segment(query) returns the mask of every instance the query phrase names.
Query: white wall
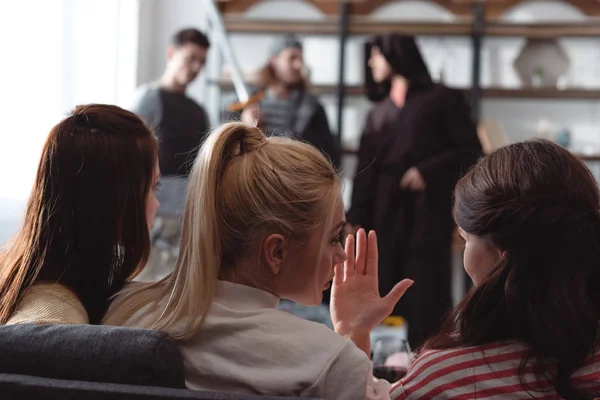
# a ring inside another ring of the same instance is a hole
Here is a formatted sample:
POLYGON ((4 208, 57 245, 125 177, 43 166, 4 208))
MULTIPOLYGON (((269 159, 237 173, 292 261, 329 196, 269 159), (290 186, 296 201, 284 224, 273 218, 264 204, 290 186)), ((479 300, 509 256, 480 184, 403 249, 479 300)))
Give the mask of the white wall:
POLYGON ((0 47, 4 53, 0 67, 0 109, 2 113, 2 132, 0 136, 0 244, 18 229, 36 172, 42 147, 51 128, 78 104, 95 102, 125 105, 135 91, 137 34, 138 0, 20 0, 16 2, 0 2, 0 47))

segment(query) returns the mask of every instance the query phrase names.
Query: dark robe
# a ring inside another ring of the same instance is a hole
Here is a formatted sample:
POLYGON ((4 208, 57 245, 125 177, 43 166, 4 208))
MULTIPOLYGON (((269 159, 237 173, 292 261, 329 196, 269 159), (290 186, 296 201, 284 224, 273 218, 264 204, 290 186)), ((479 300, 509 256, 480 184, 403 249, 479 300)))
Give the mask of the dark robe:
POLYGON ((351 208, 346 216, 349 222, 377 232, 379 251, 379 286, 382 295, 387 294, 393 286, 403 278, 411 278, 416 282, 402 298, 393 313, 405 317, 408 322, 409 341, 413 347, 419 345, 439 328, 442 317, 452 306, 450 286, 451 268, 451 242, 453 223, 451 212, 453 187, 460 175, 472 165, 481 154, 481 146, 463 94, 440 85, 426 83, 410 85, 404 105, 400 110, 388 97, 376 105, 369 114, 361 141, 358 166, 354 184, 351 208), (399 182, 410 167, 417 167, 427 184, 424 192, 413 192, 400 188, 399 182))

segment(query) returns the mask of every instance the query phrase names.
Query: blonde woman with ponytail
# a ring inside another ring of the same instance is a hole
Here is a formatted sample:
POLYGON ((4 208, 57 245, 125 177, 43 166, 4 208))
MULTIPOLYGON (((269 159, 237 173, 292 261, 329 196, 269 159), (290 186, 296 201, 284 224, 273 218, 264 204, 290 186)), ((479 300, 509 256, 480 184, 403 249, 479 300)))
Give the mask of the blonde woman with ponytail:
POLYGON ((345 222, 340 180, 330 163, 317 149, 307 144, 281 137, 267 137, 258 129, 242 123, 228 123, 210 134, 200 151, 190 175, 183 223, 180 254, 174 272, 157 283, 130 283, 113 301, 103 323, 164 330, 178 340, 185 365, 187 386, 191 389, 284 396, 301 396, 345 400, 377 398, 376 387, 370 379, 371 364, 368 358, 370 329, 388 315, 397 301, 412 282, 403 280, 385 299, 377 293, 377 256, 375 235, 359 231, 355 258, 353 236, 347 239, 347 254, 340 242, 345 222), (332 298, 332 317, 337 333, 320 324, 309 322, 277 309, 278 299, 288 299, 307 306, 318 305, 336 270, 332 298))

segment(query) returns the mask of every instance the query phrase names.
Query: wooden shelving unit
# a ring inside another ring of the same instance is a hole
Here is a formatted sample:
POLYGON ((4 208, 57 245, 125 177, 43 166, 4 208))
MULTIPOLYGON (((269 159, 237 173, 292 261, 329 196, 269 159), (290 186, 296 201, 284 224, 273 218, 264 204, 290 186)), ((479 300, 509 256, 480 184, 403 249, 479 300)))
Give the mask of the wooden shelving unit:
MULTIPOLYGON (((352 35, 370 35, 388 33, 402 33, 412 35, 445 35, 462 36, 471 34, 473 30, 473 23, 468 21, 447 23, 413 22, 373 21, 367 18, 357 17, 349 19, 348 33, 352 35)), ((328 18, 321 21, 306 21, 292 20, 288 21, 264 19, 251 20, 239 16, 229 15, 224 18, 225 27, 229 32, 259 34, 279 34, 292 32, 298 34, 324 35, 335 34, 339 33, 339 28, 337 19, 328 18)))
POLYGON ((600 154, 592 155, 590 155, 574 154, 583 161, 592 162, 600 162, 600 154))
MULTIPOLYGON (((538 99, 561 100, 569 99, 574 100, 600 100, 600 89, 570 89, 560 90, 552 88, 501 88, 494 87, 490 88, 482 88, 482 98, 487 99, 538 99)), ((338 87, 331 85, 312 85, 311 90, 317 94, 335 94, 338 87)), ((361 86, 346 86, 346 93, 349 95, 364 95, 364 88, 361 86)), ((467 95, 472 91, 469 89, 464 89, 467 95)))
POLYGON ((600 100, 600 89, 570 89, 560 90, 553 88, 520 88, 516 89, 500 88, 482 88, 482 97, 486 99, 500 99, 504 98, 519 99, 548 99, 561 100, 565 99, 580 100, 600 100))
POLYGON ((600 37, 600 20, 573 23, 547 23, 525 24, 502 23, 494 22, 486 22, 484 28, 484 35, 488 36, 507 37, 514 36, 518 37, 539 38, 572 37, 600 37))
POLYGON ((228 32, 239 33, 268 34, 282 34, 292 32, 298 34, 330 35, 339 33, 339 27, 336 19, 330 18, 321 21, 273 20, 265 19, 257 20, 249 19, 235 15, 224 15, 224 21, 225 27, 228 32))
MULTIPOLYGON (((334 85, 330 85, 310 84, 310 92, 316 95, 333 95, 337 93, 338 87, 334 85)), ((221 80, 219 81, 210 81, 207 83, 214 85, 218 85, 221 89, 227 91, 231 91, 235 89, 232 82, 228 80, 221 80)), ((345 89, 347 95, 355 96, 364 95, 365 92, 362 86, 354 86, 346 86, 345 89)), ((257 84, 252 82, 247 82, 252 90, 257 88, 257 84)))
MULTIPOLYGON (((350 17, 348 21, 348 33, 352 35, 371 35, 389 33, 400 33, 412 35, 455 36, 469 36, 475 33, 475 25, 473 21, 468 19, 461 19, 446 23, 416 22, 374 21, 366 17, 350 17)), ((483 26, 483 35, 487 36, 508 37, 512 36, 535 38, 572 37, 600 37, 600 19, 577 23, 547 23, 525 24, 493 22, 486 22, 483 26)), ((248 19, 238 15, 226 15, 224 21, 227 31, 241 33, 266 33, 273 34, 294 32, 300 34, 323 35, 337 34, 339 30, 337 18, 326 18, 321 21, 313 21, 254 19, 248 19)))
MULTIPOLYGON (((553 88, 521 88, 481 87, 481 51, 486 37, 554 38, 559 37, 587 38, 600 37, 600 0, 564 0, 577 7, 589 17, 584 21, 561 23, 512 23, 501 21, 497 17, 523 0, 496 0, 492 1, 458 0, 431 0, 451 11, 456 17, 450 22, 406 21, 390 21, 374 20, 368 15, 390 0, 304 0, 323 11, 323 19, 308 21, 288 19, 250 19, 242 15, 260 0, 216 0, 224 14, 224 25, 229 32, 248 34, 272 34, 295 33, 303 35, 333 35, 338 37, 340 44, 338 85, 311 85, 311 91, 318 95, 336 95, 338 99, 337 124, 342 132, 344 100, 347 96, 364 96, 363 86, 344 86, 344 49, 347 38, 353 35, 372 35, 388 33, 398 33, 419 36, 460 36, 469 38, 472 44, 473 56, 471 88, 464 90, 470 99, 474 118, 478 121, 482 102, 488 99, 513 99, 520 102, 530 100, 563 100, 600 101, 600 89, 568 88, 564 90, 553 88)), ((225 91, 233 88, 230 82, 219 81, 211 84, 217 84, 225 91)), ((600 161, 600 155, 579 157, 587 161, 600 161)))
POLYGON ((395 21, 374 21, 370 19, 362 17, 356 17, 349 20, 349 33, 355 35, 373 35, 391 33, 397 33, 410 35, 427 36, 466 36, 471 34, 474 29, 474 25, 471 20, 463 19, 452 22, 444 23, 421 22, 395 21))

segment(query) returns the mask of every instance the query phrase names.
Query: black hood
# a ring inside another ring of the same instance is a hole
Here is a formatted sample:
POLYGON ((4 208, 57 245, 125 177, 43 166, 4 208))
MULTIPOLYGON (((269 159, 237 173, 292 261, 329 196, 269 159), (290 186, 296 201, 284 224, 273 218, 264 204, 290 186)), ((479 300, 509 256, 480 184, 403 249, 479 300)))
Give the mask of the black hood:
POLYGON ((429 86, 433 83, 426 65, 423 59, 413 36, 408 36, 397 34, 387 34, 376 36, 367 44, 365 58, 366 85, 368 98, 375 101, 380 100, 389 94, 389 83, 378 84, 373 81, 372 74, 367 62, 370 56, 370 51, 373 46, 377 46, 388 62, 395 74, 401 75, 411 82, 412 86, 429 86))
POLYGON ((401 75, 413 83, 420 84, 418 83, 431 84, 431 77, 415 41, 414 37, 395 34, 375 36, 371 43, 374 46, 378 47, 391 66, 395 74, 401 75))

